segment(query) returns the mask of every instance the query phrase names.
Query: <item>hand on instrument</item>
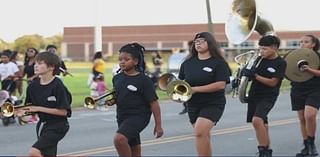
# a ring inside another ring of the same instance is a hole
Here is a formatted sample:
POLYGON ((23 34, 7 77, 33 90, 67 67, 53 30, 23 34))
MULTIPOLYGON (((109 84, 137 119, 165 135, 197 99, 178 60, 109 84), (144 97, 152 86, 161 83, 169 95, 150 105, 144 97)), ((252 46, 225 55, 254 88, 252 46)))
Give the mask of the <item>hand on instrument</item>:
POLYGON ((157 124, 154 129, 154 134, 156 138, 159 138, 163 136, 164 132, 161 126, 157 126, 157 124))
POLYGON ((112 100, 107 100, 105 101, 105 105, 109 106, 113 106, 115 103, 115 99, 110 99, 112 100))
POLYGON ((300 71, 305 72, 303 71, 307 71, 311 68, 307 65, 303 65, 300 67, 300 71))
POLYGON ((251 80, 255 79, 256 77, 255 69, 248 69, 244 68, 242 71, 243 76, 246 76, 251 80))

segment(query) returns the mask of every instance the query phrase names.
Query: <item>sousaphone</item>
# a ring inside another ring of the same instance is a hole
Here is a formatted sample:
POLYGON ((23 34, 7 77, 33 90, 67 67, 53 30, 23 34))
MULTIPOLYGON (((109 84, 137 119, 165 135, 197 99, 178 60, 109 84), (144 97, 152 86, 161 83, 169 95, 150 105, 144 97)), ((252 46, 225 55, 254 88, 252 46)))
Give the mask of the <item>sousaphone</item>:
POLYGON ((301 48, 299 49, 293 50, 284 56, 284 60, 286 61, 287 65, 285 73, 285 77, 289 80, 295 82, 304 82, 310 80, 313 76, 313 75, 307 72, 304 72, 302 68, 301 70, 302 65, 307 65, 312 68, 317 69, 319 68, 320 63, 318 55, 313 50, 305 48, 301 48))
MULTIPOLYGON (((263 18, 257 14, 256 4, 255 0, 234 0, 232 3, 231 10, 225 26, 226 35, 229 41, 234 44, 240 44, 248 39, 254 31, 258 32, 261 36, 270 35, 275 35, 275 33, 272 24, 267 20, 263 18)), ((257 51, 251 52, 253 51, 249 51, 244 54, 241 54, 235 57, 235 61, 239 64, 239 67, 237 73, 235 77, 235 85, 234 90, 239 94, 239 98, 240 102, 245 103, 247 102, 247 96, 246 89, 248 84, 249 78, 241 75, 241 71, 245 68, 247 69, 256 68, 259 64, 261 60, 257 51), (245 60, 244 64, 241 64, 237 61, 244 56, 251 56, 245 60)))

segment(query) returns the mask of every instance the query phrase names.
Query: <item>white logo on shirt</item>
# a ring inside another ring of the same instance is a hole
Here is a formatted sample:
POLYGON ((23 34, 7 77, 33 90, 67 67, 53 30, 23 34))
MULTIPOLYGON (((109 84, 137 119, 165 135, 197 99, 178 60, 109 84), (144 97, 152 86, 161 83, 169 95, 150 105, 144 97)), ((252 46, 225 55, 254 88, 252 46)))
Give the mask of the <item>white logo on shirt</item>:
POLYGON ((56 97, 54 96, 49 96, 47 99, 47 101, 56 101, 56 97))
POLYGON ((127 88, 131 91, 137 91, 137 87, 136 87, 133 85, 128 85, 127 88))
POLYGON ((203 70, 207 72, 212 72, 213 70, 213 69, 209 67, 205 67, 201 70, 203 70))
POLYGON ((274 68, 270 67, 268 67, 267 70, 268 71, 272 73, 274 73, 276 70, 274 68))

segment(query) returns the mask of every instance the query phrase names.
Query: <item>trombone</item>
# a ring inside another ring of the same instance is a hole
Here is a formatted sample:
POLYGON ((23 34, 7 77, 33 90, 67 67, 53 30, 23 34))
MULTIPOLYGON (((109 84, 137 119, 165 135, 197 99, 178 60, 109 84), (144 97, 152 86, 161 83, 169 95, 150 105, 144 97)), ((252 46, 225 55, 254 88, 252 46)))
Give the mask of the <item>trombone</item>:
POLYGON ((110 97, 105 101, 110 101, 114 99, 115 99, 115 90, 109 90, 111 91, 107 92, 104 94, 98 97, 90 97, 92 96, 85 97, 84 102, 87 106, 90 109, 94 109, 96 106, 96 102, 106 97, 110 96, 112 97, 110 97))
MULTIPOLYGON (((5 102, 1 107, 1 112, 4 117, 10 117, 14 115, 15 114, 15 110, 30 106, 32 105, 25 105, 15 106, 11 103, 9 102, 5 102)), ((21 116, 25 116, 32 115, 35 113, 27 112, 23 112, 25 113, 21 116)))

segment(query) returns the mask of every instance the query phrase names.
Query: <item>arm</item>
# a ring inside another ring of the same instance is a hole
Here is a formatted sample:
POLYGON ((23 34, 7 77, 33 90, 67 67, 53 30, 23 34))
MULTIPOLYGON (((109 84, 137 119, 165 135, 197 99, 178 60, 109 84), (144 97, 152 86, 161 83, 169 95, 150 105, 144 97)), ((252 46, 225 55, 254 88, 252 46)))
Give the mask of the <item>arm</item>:
POLYGON ((161 137, 163 135, 163 131, 161 121, 161 113, 159 104, 157 100, 153 101, 150 104, 152 113, 153 113, 155 123, 154 134, 156 137, 157 138, 161 137))
POLYGON ((67 116, 67 109, 63 109, 51 108, 39 106, 29 106, 31 107, 26 107, 26 111, 29 112, 41 112, 50 114, 54 115, 63 116, 67 116))
POLYGON ((309 66, 305 65, 306 66, 303 66, 304 71, 308 72, 313 75, 317 77, 320 77, 320 70, 311 68, 309 66))
POLYGON ((225 88, 226 82, 224 81, 219 81, 217 82, 216 82, 209 84, 201 86, 196 86, 192 87, 193 94, 194 93, 200 93, 215 92, 221 90, 223 90, 225 88))

